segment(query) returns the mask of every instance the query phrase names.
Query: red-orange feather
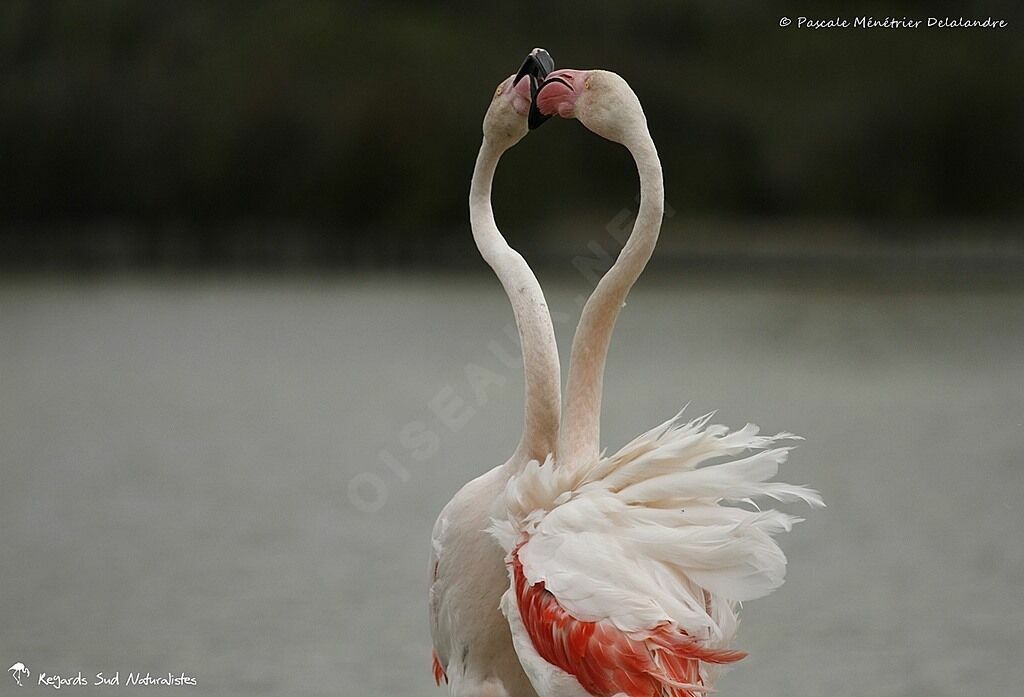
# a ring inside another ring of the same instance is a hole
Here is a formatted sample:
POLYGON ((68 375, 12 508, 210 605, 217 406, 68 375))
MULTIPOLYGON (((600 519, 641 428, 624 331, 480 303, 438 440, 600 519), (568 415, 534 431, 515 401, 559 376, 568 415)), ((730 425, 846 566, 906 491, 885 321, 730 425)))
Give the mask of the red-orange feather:
POLYGON ((708 648, 679 628, 667 624, 652 630, 645 639, 630 637, 606 621, 592 622, 580 621, 571 616, 541 582, 529 586, 516 548, 512 556, 513 574, 519 611, 524 625, 539 655, 549 663, 574 676, 585 690, 595 697, 611 697, 622 693, 630 697, 693 697, 704 692, 700 669, 700 662, 720 664, 733 663, 745 657, 744 652, 708 648))
POLYGON ((447 685, 448 680, 446 672, 439 659, 436 649, 432 654, 433 662, 433 666, 432 666, 435 683, 439 686, 442 680, 442 678, 447 685))

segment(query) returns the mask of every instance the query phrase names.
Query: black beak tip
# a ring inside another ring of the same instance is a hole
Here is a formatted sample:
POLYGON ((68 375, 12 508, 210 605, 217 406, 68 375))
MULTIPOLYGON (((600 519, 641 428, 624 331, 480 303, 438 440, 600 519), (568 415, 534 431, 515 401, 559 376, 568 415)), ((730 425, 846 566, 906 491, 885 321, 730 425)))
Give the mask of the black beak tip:
POLYGON ((554 61, 550 54, 543 48, 536 48, 531 53, 535 58, 541 69, 540 73, 537 77, 545 77, 554 70, 554 61))
POLYGON ((554 62, 551 56, 545 49, 540 48, 536 48, 528 55, 514 78, 513 85, 516 85, 523 77, 528 76, 541 79, 545 78, 554 68, 554 62))
POLYGON ((554 61, 550 54, 543 48, 535 48, 528 55, 514 78, 513 85, 517 85, 521 79, 528 76, 530 80, 531 92, 531 103, 528 118, 528 126, 530 130, 536 129, 550 117, 540 112, 535 101, 540 88, 540 84, 554 69, 554 61))
POLYGON ((529 130, 533 130, 539 127, 551 117, 543 114, 537 108, 535 104, 532 104, 528 116, 528 126, 529 130))

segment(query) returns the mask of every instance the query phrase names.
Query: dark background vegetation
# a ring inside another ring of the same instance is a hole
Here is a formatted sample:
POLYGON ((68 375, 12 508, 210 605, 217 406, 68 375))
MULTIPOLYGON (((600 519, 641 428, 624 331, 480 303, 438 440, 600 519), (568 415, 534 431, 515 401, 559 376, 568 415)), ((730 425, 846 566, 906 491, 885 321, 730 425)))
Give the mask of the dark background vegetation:
MULTIPOLYGON (((723 231, 726 247, 744 250, 769 222, 781 229, 799 228, 819 246, 853 227, 864 243, 1019 240, 1024 210, 1024 56, 1017 3, 994 0, 943 7, 865 1, 841 11, 750 3, 518 3, 184 2, 5 0, 0 6, 0 255, 8 267, 80 263, 135 265, 244 262, 313 264, 435 262, 471 257, 465 200, 482 118, 494 85, 511 73, 534 44, 547 47, 562 67, 606 67, 626 76, 643 102, 666 168, 668 203, 677 214, 668 226, 723 231), (991 16, 1011 21, 1008 30, 812 30, 778 27, 780 15, 991 16)), ((509 154, 499 171, 495 203, 502 226, 527 251, 557 254, 577 227, 591 232, 632 201, 635 175, 626 151, 599 141, 576 123, 551 122, 509 154)))

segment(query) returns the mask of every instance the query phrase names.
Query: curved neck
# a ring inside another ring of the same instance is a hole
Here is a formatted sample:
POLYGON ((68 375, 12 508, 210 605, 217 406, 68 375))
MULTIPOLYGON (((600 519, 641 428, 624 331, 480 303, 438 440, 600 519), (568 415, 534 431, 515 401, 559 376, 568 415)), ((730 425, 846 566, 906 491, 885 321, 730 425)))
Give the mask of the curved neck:
POLYGON ((533 458, 542 461, 556 451, 560 418, 560 367, 551 318, 541 287, 525 259, 507 244, 496 225, 491 204, 491 187, 494 173, 503 150, 490 143, 485 136, 477 158, 470 191, 470 214, 473 236, 480 253, 496 274, 511 302, 522 348, 525 378, 525 408, 523 436, 512 459, 520 463, 533 458))
POLYGON ((604 369, 611 338, 617 317, 629 291, 645 267, 652 254, 659 234, 664 208, 664 187, 661 167, 656 149, 645 124, 641 122, 625 144, 636 162, 640 183, 640 203, 637 217, 630 236, 614 264, 601 280, 585 305, 573 342, 567 386, 566 412, 558 447, 560 462, 563 466, 575 467, 600 455, 600 419, 604 369))

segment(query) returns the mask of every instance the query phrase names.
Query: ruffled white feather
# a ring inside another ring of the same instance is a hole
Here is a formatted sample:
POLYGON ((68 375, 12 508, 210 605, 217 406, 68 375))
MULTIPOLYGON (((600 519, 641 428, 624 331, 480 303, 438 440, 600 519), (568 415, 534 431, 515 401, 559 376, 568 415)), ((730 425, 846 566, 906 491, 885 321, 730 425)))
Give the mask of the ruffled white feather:
POLYGON ((570 614, 583 621, 608 620, 624 632, 641 634, 670 622, 713 647, 727 647, 736 631, 738 603, 766 595, 783 583, 787 559, 772 537, 788 530, 801 519, 775 510, 761 510, 752 502, 759 498, 824 506, 819 493, 806 487, 770 481, 791 449, 778 443, 797 438, 787 433, 761 437, 753 424, 733 432, 720 425, 709 425, 711 414, 683 423, 678 416, 638 437, 615 454, 570 471, 551 460, 530 463, 505 487, 503 517, 494 520, 490 530, 508 553, 516 548, 529 584, 543 582, 570 614))

